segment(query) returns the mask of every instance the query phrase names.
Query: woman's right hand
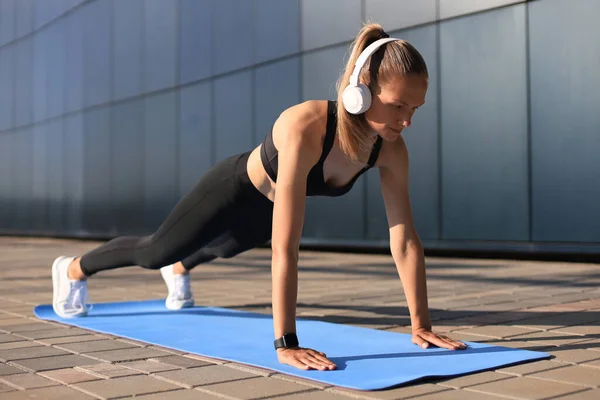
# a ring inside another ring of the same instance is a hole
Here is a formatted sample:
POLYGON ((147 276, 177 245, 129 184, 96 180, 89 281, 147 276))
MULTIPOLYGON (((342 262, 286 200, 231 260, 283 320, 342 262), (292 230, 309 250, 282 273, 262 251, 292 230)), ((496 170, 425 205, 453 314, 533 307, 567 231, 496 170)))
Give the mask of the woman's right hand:
POLYGON ((293 366, 303 370, 308 370, 312 369, 321 370, 335 370, 337 367, 334 363, 327 359, 325 354, 321 352, 308 348, 294 347, 296 348, 281 348, 277 350, 277 354, 279 362, 293 366))

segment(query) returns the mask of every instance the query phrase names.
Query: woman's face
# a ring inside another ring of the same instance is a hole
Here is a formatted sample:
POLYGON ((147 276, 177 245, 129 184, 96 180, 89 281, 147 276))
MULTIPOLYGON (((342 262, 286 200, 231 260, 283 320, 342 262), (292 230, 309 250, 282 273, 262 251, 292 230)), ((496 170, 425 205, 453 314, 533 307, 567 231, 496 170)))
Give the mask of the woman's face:
POLYGON ((399 138, 402 130, 410 126, 412 117, 414 113, 420 106, 424 104, 428 85, 428 81, 426 77, 421 75, 406 75, 395 78, 376 88, 376 92, 372 92, 372 103, 370 108, 365 113, 365 117, 371 128, 374 134, 381 136, 383 140, 392 142, 399 138))

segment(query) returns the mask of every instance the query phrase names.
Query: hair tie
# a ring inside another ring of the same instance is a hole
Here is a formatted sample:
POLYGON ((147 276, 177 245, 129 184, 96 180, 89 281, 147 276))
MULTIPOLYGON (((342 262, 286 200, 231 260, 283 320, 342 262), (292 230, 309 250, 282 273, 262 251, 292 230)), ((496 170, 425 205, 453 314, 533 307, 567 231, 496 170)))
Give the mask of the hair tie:
POLYGON ((390 37, 389 34, 388 34, 384 31, 382 29, 379 39, 389 38, 390 37))

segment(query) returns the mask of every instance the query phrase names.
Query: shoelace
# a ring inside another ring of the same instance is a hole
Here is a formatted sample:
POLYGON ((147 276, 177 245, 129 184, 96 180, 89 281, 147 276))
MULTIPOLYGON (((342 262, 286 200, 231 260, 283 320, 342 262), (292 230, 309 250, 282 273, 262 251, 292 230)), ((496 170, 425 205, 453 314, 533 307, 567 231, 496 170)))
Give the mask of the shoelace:
POLYGON ((174 297, 177 299, 185 299, 189 297, 190 289, 190 281, 189 276, 185 275, 174 275, 174 297))
POLYGON ((69 296, 67 299, 67 303, 70 309, 76 312, 82 310, 86 308, 87 294, 87 286, 81 282, 74 281, 70 282, 71 286, 69 296))

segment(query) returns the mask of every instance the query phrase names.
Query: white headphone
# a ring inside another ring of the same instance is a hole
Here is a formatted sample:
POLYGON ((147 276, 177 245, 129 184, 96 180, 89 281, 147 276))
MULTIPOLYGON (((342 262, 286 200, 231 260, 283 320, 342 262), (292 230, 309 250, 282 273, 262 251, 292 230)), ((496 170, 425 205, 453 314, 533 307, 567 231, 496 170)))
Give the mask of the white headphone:
POLYGON ((348 112, 352 114, 359 114, 363 113, 369 109, 371 105, 372 96, 368 86, 362 83, 359 83, 359 75, 362 68, 367 59, 382 45, 389 42, 400 40, 396 38, 383 38, 374 42, 364 49, 356 61, 352 75, 351 74, 349 85, 343 90, 342 97, 343 105, 348 112))

